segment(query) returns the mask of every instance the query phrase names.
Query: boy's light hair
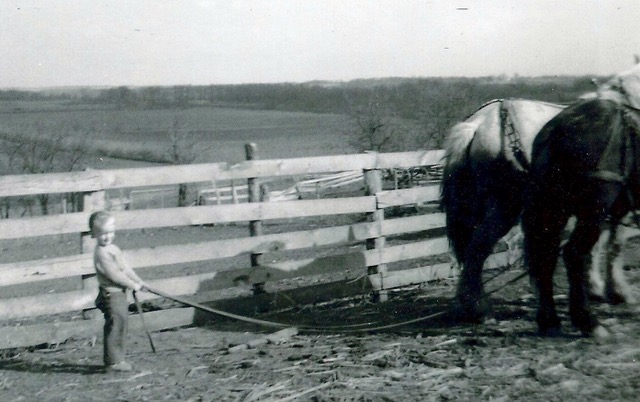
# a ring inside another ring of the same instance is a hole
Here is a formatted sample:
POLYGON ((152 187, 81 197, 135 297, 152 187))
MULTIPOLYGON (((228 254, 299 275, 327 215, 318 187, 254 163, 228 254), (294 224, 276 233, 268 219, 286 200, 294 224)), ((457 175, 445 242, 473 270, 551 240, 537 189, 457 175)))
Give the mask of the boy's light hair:
POLYGON ((114 218, 112 214, 106 211, 98 211, 93 213, 92 213, 89 219, 89 227, 93 237, 95 237, 96 229, 97 228, 103 227, 104 224, 114 218))

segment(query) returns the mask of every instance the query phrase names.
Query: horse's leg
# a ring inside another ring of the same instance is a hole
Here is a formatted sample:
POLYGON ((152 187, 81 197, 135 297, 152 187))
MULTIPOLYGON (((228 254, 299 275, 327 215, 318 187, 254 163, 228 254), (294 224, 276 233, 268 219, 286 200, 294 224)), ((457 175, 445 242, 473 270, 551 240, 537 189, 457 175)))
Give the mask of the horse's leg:
POLYGON ((624 273, 624 260, 622 252, 627 239, 627 235, 625 227, 619 224, 613 224, 608 228, 602 232, 598 240, 591 253, 591 266, 589 270, 588 281, 589 286, 588 290, 590 299, 594 301, 602 302, 606 301, 611 304, 635 303, 636 301, 630 286, 626 280, 624 273), (605 272, 605 279, 603 279, 601 272, 605 272))
POLYGON ((624 274, 624 260, 622 251, 626 242, 627 236, 626 231, 624 226, 619 225, 611 228, 611 235, 607 244, 607 248, 606 283, 605 292, 607 300, 612 304, 619 304, 628 303, 632 304, 636 302, 635 298, 624 274))
POLYGON ((525 238, 525 254, 530 272, 531 280, 537 291, 539 305, 536 319, 540 333, 546 336, 552 336, 559 333, 561 324, 557 313, 553 296, 553 276, 559 254, 561 235, 568 219, 568 213, 557 205, 545 205, 546 197, 541 194, 535 194, 532 203, 527 206, 523 214, 522 225, 525 238))
POLYGON ((484 291, 482 281, 482 271, 485 261, 492 252, 497 242, 516 224, 520 210, 519 205, 495 198, 487 204, 487 213, 483 220, 473 233, 465 253, 464 264, 458 283, 457 294, 457 300, 466 318, 476 322, 489 311, 488 302, 484 297, 484 291))
POLYGON ((523 236, 522 231, 520 225, 516 225, 504 236, 507 247, 507 263, 510 267, 522 258, 523 248, 523 236))
POLYGON ((588 275, 589 295, 590 299, 600 302, 604 302, 606 299, 605 288, 605 281, 603 278, 601 273, 607 269, 612 248, 612 229, 603 230, 591 253, 591 262, 588 275))
POLYGON ((590 251, 600 236, 601 227, 598 221, 580 219, 577 224, 569 240, 564 247, 563 251, 563 255, 569 282, 569 311, 572 324, 576 327, 584 334, 590 334, 598 324, 597 320, 594 315, 590 312, 586 277, 585 276, 590 251))
MULTIPOLYGON (((578 223, 564 249, 564 258, 570 287, 569 304, 572 324, 578 328, 585 335, 594 333, 598 337, 604 337, 608 335, 605 329, 600 326, 595 316, 590 311, 586 277, 586 263, 593 247, 600 236, 602 230, 607 227, 611 232, 609 238, 608 245, 613 244, 612 240, 617 238, 616 226, 629 209, 628 199, 623 192, 621 183, 606 181, 594 181, 588 187, 581 197, 586 203, 581 204, 577 214, 578 223)), ((614 255, 621 260, 620 247, 613 247, 614 255)), ((611 260, 614 256, 608 256, 607 266, 611 265, 611 260)))

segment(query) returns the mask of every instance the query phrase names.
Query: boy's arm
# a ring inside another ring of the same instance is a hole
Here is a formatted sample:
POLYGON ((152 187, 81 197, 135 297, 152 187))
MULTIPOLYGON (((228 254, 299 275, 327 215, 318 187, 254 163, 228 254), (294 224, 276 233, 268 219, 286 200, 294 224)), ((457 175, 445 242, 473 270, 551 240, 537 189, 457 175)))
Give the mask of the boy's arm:
POLYGON ((103 249, 99 249, 96 253, 96 270, 113 282, 120 286, 137 290, 142 286, 139 282, 129 277, 119 265, 121 258, 118 258, 118 253, 105 248, 103 249))
POLYGON ((144 286, 144 282, 137 274, 128 264, 121 251, 118 248, 118 251, 115 256, 115 257, 123 271, 125 275, 135 282, 140 284, 144 286))

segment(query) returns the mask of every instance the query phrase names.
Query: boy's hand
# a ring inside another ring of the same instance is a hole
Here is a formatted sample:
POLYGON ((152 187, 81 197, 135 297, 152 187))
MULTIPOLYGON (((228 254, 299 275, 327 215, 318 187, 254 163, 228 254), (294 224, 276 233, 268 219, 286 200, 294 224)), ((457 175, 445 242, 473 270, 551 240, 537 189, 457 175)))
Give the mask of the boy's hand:
POLYGON ((134 291, 137 292, 143 289, 143 285, 140 283, 136 283, 133 288, 134 291))
POLYGON ((139 291, 140 290, 144 292, 149 292, 149 288, 147 284, 145 282, 141 282, 139 283, 140 287, 139 291))

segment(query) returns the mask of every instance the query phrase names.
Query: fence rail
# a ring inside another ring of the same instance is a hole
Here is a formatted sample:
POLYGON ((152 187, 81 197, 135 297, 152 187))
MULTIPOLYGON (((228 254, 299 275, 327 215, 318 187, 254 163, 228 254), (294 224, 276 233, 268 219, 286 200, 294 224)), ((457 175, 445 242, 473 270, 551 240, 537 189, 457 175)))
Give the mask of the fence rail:
MULTIPOLYGON (((94 211, 108 207, 107 191, 158 187, 228 180, 247 182, 246 192, 249 202, 224 204, 221 198, 210 204, 206 202, 179 208, 128 209, 118 208, 113 211, 120 231, 228 223, 250 223, 247 237, 172 244, 125 250, 125 257, 133 268, 149 270, 229 259, 246 259, 244 265, 211 264, 207 271, 189 275, 183 274, 148 281, 153 287, 174 295, 189 295, 207 301, 221 299, 221 290, 237 287, 239 280, 249 285, 242 294, 258 299, 270 296, 262 293, 265 284, 322 274, 330 281, 364 278, 374 293, 383 294, 387 289, 454 275, 455 270, 448 261, 448 245, 443 233, 444 215, 432 210, 410 216, 395 217, 385 216, 385 209, 435 203, 439 197, 439 184, 432 181, 421 187, 382 190, 381 170, 420 166, 429 168, 440 164, 443 150, 381 154, 374 153, 306 158, 267 160, 251 160, 236 165, 208 164, 34 175, 0 177, 0 196, 12 196, 74 192, 84 193, 84 211, 58 215, 0 220, 0 240, 19 241, 24 238, 75 233, 81 237, 77 254, 29 261, 0 263, 0 287, 29 286, 48 281, 81 279, 82 289, 50 294, 34 294, 0 299, 0 321, 31 318, 55 314, 76 313, 93 308, 97 289, 91 255, 93 242, 88 235, 88 217, 94 211), (317 199, 297 199, 274 202, 256 193, 257 181, 289 176, 299 177, 311 174, 323 174, 324 180, 315 180, 328 186, 358 183, 358 188, 365 187, 362 194, 348 197, 317 199), (329 216, 360 216, 349 224, 265 234, 260 225, 284 219, 288 222, 306 218, 329 216), (263 257, 279 252, 286 257, 273 262, 263 257), (326 254, 316 253, 322 247, 342 250, 326 254), (413 233, 412 241, 394 240, 413 233)), ((59 341, 75 334, 82 334, 97 327, 99 318, 89 323, 77 322, 0 327, 0 348, 13 347, 59 341), (25 327, 32 327, 34 331, 25 336, 25 327)), ((154 313, 149 326, 155 329, 192 324, 195 314, 173 309, 154 313)), ((506 253, 498 253, 491 258, 490 265, 502 265, 506 260, 506 253)), ((154 294, 144 294, 143 300, 156 299, 154 294)), ((215 190, 200 195, 221 194, 215 190)))

